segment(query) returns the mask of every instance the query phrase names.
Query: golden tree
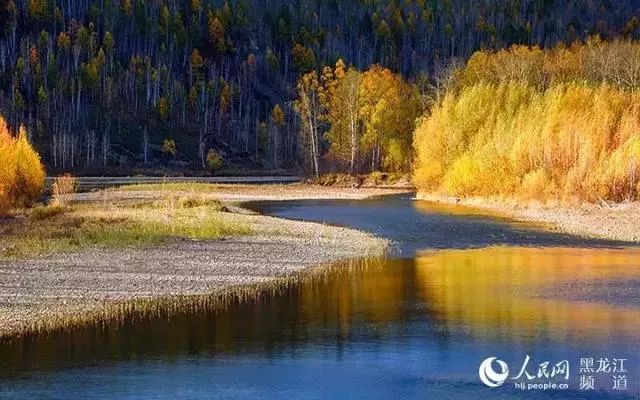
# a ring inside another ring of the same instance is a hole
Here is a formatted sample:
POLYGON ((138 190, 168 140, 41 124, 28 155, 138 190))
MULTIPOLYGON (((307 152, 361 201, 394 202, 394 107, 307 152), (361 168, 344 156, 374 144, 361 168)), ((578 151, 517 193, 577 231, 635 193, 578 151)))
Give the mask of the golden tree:
POLYGON ((29 206, 40 196, 44 187, 45 173, 40 158, 31 145, 27 137, 25 129, 21 126, 17 139, 13 137, 5 120, 0 116, 0 214, 6 214, 11 208, 29 206))
POLYGON ((354 68, 346 68, 343 60, 338 60, 331 75, 332 79, 327 82, 327 86, 329 121, 331 126, 327 136, 330 142, 330 155, 341 164, 348 165, 350 175, 355 172, 358 151, 361 133, 361 125, 359 116, 360 100, 360 87, 362 79, 362 74, 354 68))
POLYGON ((399 171, 407 171, 411 163, 411 149, 412 137, 416 119, 421 114, 421 105, 417 92, 399 76, 394 74, 388 69, 375 65, 363 74, 360 89, 360 116, 365 130, 361 140, 363 151, 370 153, 371 172, 383 168, 388 170, 399 171))
POLYGON ((16 181, 17 185, 15 193, 15 201, 17 205, 24 206, 31 206, 34 201, 40 196, 44 188, 45 178, 44 168, 42 166, 39 154, 34 150, 29 141, 24 127, 21 127, 14 148, 16 163, 16 181))
POLYGON ((0 215, 5 214, 11 207, 13 202, 14 192, 16 185, 16 161, 14 149, 15 145, 15 140, 11 135, 4 119, 0 118, 0 215))

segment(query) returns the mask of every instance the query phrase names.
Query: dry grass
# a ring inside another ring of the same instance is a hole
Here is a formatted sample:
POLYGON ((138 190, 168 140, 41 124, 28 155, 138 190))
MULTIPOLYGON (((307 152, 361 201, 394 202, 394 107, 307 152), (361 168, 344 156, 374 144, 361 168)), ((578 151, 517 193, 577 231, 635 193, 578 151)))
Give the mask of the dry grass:
POLYGON ((56 216, 63 214, 67 210, 63 206, 57 205, 49 205, 47 206, 37 206, 31 210, 30 218, 37 221, 50 219, 56 216))
POLYGON ((174 192, 199 193, 213 193, 218 185, 208 183, 194 182, 173 182, 171 183, 143 184, 127 185, 112 190, 136 192, 143 191, 164 192, 166 193, 171 192, 176 193, 174 192))
POLYGON ((167 190, 159 193, 152 202, 139 199, 117 200, 113 201, 107 196, 98 201, 71 204, 66 207, 57 204, 33 209, 29 218, 16 218, 8 220, 0 226, 0 259, 15 259, 76 250, 93 246, 112 247, 125 247, 157 244, 172 238, 197 239, 201 240, 216 239, 226 235, 241 235, 251 233, 249 226, 224 213, 225 208, 218 200, 198 194, 179 194, 167 190))
POLYGON ((396 174, 380 174, 386 177, 387 184, 376 187, 375 182, 368 176, 362 176, 362 186, 340 183, 345 183, 350 179, 347 175, 329 175, 322 177, 318 184, 301 183, 285 184, 231 184, 187 183, 143 184, 125 186, 108 190, 109 195, 120 197, 118 193, 137 192, 149 195, 160 193, 173 193, 179 195, 214 197, 224 201, 286 200, 319 199, 364 199, 384 195, 398 194, 410 192, 412 188, 409 182, 403 182, 405 178, 396 174), (337 178, 341 176, 341 180, 337 178))
POLYGON ((55 179, 52 186, 52 191, 53 199, 52 203, 55 205, 62 206, 66 205, 68 201, 72 199, 74 194, 75 194, 78 186, 77 179, 69 174, 65 174, 56 178, 55 179))

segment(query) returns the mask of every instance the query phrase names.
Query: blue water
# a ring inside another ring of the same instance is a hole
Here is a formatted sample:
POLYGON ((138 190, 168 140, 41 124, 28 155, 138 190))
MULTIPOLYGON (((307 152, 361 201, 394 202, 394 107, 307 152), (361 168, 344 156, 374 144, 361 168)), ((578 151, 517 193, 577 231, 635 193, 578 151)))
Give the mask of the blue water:
POLYGON ((88 327, 0 344, 0 399, 433 399, 617 399, 640 398, 640 272, 638 250, 615 242, 582 240, 568 235, 550 233, 467 209, 440 207, 399 196, 366 201, 314 201, 253 204, 254 208, 273 215, 353 226, 392 239, 396 243, 390 258, 344 263, 277 293, 233 305, 223 311, 210 310, 88 327), (512 375, 517 374, 527 354, 531 357, 530 373, 542 362, 567 360, 572 368, 567 390, 516 390, 511 377, 499 388, 488 388, 479 381, 478 370, 481 361, 494 355, 508 364, 512 375), (579 358, 626 358, 627 390, 614 391, 612 373, 596 375, 595 390, 579 391, 579 358))
POLYGON ((444 249, 477 248, 500 245, 550 247, 556 246, 575 247, 623 247, 627 244, 609 240, 586 240, 567 234, 546 231, 503 218, 488 215, 481 210, 461 206, 438 204, 424 201, 414 200, 412 195, 386 196, 369 200, 315 200, 249 203, 249 207, 266 214, 287 218, 350 226, 357 229, 367 231, 394 241, 395 257, 411 257, 416 251, 428 249, 444 249))

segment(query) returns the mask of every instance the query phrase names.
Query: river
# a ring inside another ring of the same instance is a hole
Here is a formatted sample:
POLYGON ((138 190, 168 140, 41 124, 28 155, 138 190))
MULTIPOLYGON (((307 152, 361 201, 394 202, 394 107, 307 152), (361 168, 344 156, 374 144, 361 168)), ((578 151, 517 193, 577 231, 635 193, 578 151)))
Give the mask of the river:
POLYGON ((550 232, 467 208, 437 205, 401 195, 363 201, 307 201, 254 203, 249 206, 270 215, 344 225, 375 233, 395 241, 387 259, 365 259, 333 266, 281 291, 219 311, 213 310, 89 327, 14 341, 0 346, 0 399, 275 399, 481 399, 632 399, 640 396, 640 249, 609 241, 593 241, 550 232), (500 387, 489 387, 480 381, 479 366, 489 357, 494 357, 489 382, 500 387), (566 385, 544 390, 544 383, 566 385))

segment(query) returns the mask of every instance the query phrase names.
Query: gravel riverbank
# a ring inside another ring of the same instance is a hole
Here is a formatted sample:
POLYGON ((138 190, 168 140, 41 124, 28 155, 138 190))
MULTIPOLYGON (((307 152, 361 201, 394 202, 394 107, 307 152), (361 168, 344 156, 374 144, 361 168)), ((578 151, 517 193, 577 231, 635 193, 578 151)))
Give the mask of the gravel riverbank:
MULTIPOLYGON (((137 302, 177 302, 186 297, 215 295, 247 287, 264 286, 315 266, 357 257, 382 255, 389 244, 386 240, 355 230, 313 223, 293 221, 246 213, 235 205, 231 213, 225 213, 225 218, 251 227, 251 234, 208 241, 174 240, 161 246, 117 249, 92 248, 66 254, 56 254, 38 258, 9 261, 0 261, 0 338, 59 328, 109 318, 121 317, 118 312, 137 302)), ((360 199, 394 192, 374 189, 330 189, 301 186, 246 186, 217 187, 212 195, 225 202, 322 198, 337 198, 360 199)), ((137 191, 112 191, 80 194, 81 201, 153 198, 153 192, 137 191)))

